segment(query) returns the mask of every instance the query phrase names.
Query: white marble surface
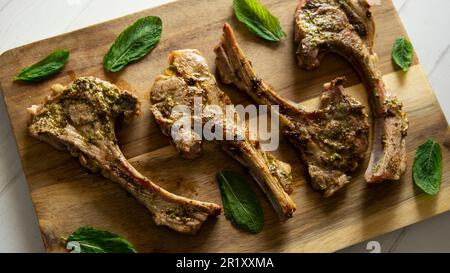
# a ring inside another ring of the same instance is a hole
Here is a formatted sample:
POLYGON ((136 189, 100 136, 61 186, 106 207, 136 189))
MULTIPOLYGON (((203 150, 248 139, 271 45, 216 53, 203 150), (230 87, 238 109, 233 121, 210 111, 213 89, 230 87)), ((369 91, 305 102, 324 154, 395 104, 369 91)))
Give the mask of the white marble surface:
MULTIPOLYGON (((43 0, 0 0, 0 53, 18 46, 111 19, 168 2, 167 0, 43 0)), ((40 252, 44 251, 28 190, 5 109, 3 98, 0 98, 0 252, 40 252)), ((430 80, 448 120, 450 120, 450 97, 449 93, 450 79, 450 17, 447 13, 450 9, 450 0, 394 0, 397 8, 423 65, 429 76, 430 80)), ((417 224, 374 239, 381 243, 381 252, 450 252, 450 212, 417 224)), ((365 242, 341 251, 346 252, 368 252, 365 242)))

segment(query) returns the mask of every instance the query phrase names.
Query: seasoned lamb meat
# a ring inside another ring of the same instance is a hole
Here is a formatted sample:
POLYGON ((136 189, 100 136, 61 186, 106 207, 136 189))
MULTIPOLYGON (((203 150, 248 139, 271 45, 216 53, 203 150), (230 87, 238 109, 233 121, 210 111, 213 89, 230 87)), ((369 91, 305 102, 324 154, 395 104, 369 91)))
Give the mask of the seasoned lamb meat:
POLYGON ((63 151, 68 151, 72 156, 77 157, 82 165, 93 172, 99 172, 105 177, 117 183, 130 193, 152 213, 156 225, 165 225, 181 233, 194 234, 208 217, 220 214, 222 208, 215 204, 197 201, 175 195, 161 188, 139 173, 126 159, 119 148, 115 133, 115 124, 116 118, 122 115, 126 118, 131 118, 140 112, 140 104, 137 98, 109 83, 93 77, 83 77, 76 80, 67 87, 60 85, 52 85, 53 93, 42 105, 29 108, 32 118, 29 128, 31 135, 63 151))
POLYGON ((377 67, 377 56, 373 53, 371 48, 374 32, 374 26, 369 4, 364 0, 300 0, 295 16, 296 24, 296 40, 299 44, 297 54, 300 66, 306 69, 314 69, 320 65, 320 59, 329 51, 340 54, 350 62, 360 75, 366 86, 372 109, 374 130, 371 157, 365 177, 368 183, 377 183, 389 180, 398 180, 406 169, 406 149, 405 138, 407 134, 408 122, 401 102, 386 89, 381 73, 377 67))
POLYGON ((187 128, 179 128, 179 124, 183 124, 186 118, 205 126, 209 124, 214 131, 223 132, 223 137, 228 136, 225 140, 220 142, 223 146, 224 150, 249 169, 251 174, 268 197, 279 217, 283 220, 291 217, 296 208, 296 206, 287 193, 291 191, 291 172, 290 165, 277 160, 272 156, 262 151, 258 141, 250 141, 247 126, 239 121, 239 116, 227 95, 218 86, 215 78, 210 72, 206 61, 197 50, 184 49, 172 52, 169 57, 169 67, 164 74, 157 77, 152 87, 150 96, 152 112, 163 133, 170 137, 179 153, 189 158, 196 158, 201 151, 201 144, 205 138, 195 133, 194 122, 187 128), (175 106, 186 106, 187 116, 175 111, 175 106), (200 101, 201 111, 195 111, 195 97, 200 101), (230 113, 222 116, 214 115, 219 112, 226 112, 226 107, 230 113))
POLYGON ((363 106, 352 98, 342 93, 343 89, 342 84, 344 80, 339 78, 330 83, 325 85, 321 100, 321 106, 319 110, 308 112, 300 106, 282 98, 267 84, 258 78, 250 62, 240 48, 230 25, 225 24, 221 43, 214 49, 217 55, 216 62, 219 74, 223 82, 227 84, 232 84, 244 91, 258 104, 271 106, 278 105, 281 125, 281 130, 299 151, 302 158, 306 164, 312 185, 316 190, 323 191, 325 197, 329 197, 350 181, 350 173, 356 170, 359 165, 363 160, 365 153, 368 148, 369 128, 367 115, 363 106))

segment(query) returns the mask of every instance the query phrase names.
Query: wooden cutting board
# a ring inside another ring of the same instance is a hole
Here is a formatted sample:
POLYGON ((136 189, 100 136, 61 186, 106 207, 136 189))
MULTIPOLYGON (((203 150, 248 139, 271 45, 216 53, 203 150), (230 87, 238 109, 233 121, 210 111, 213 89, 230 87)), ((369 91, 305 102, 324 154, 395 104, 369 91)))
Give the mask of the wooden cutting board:
MULTIPOLYGON (((180 158, 157 127, 148 110, 146 95, 154 79, 167 65, 167 56, 173 49, 198 48, 205 56, 214 72, 214 57, 213 48, 219 41, 222 25, 228 21, 235 26, 239 41, 261 77, 273 85, 280 95, 312 106, 324 83, 344 74, 347 78, 347 91, 366 103, 365 93, 353 69, 341 58, 331 55, 326 58, 319 69, 307 73, 296 66, 293 27, 293 16, 297 1, 265 0, 261 1, 280 19, 288 37, 278 44, 267 43, 254 36, 232 17, 232 0, 188 0, 173 3, 11 50, 0 56, 0 82, 39 223, 46 248, 51 252, 64 251, 59 241, 60 236, 67 235, 79 227, 87 225, 105 229, 121 234, 143 252, 321 252, 334 251, 381 234, 412 224, 448 210, 450 203, 450 134, 448 125, 424 73, 416 58, 410 71, 406 73, 396 71, 390 59, 391 48, 396 36, 407 35, 390 0, 374 8, 377 30, 375 49, 380 58, 380 66, 388 86, 404 103, 410 122, 410 128, 407 140, 409 168, 401 181, 369 186, 362 179, 363 170, 355 174, 352 183, 331 199, 324 199, 307 184, 304 177, 303 166, 292 146, 283 139, 280 148, 276 153, 281 159, 292 164, 295 190, 292 197, 299 207, 294 217, 285 223, 279 223, 272 208, 259 189, 252 182, 263 205, 266 222, 263 232, 255 236, 236 230, 223 215, 207 221, 196 236, 181 235, 164 227, 155 226, 148 211, 115 184, 95 174, 89 174, 74 158, 30 137, 27 132, 28 115, 25 109, 31 105, 40 103, 50 93, 49 86, 54 83, 67 84, 79 76, 93 75, 110 81, 135 93, 143 102, 144 115, 131 123, 119 126, 117 133, 123 153, 139 171, 170 191, 184 196, 222 204, 215 176, 218 171, 233 170, 246 175, 246 170, 214 145, 207 145, 201 158, 191 161, 180 158), (151 54, 117 74, 105 74, 102 68, 102 58, 118 34, 137 19, 147 15, 158 15, 164 20, 163 40, 151 54), (428 138, 433 138, 442 144, 444 160, 444 171, 441 193, 435 197, 426 196, 412 184, 411 167, 416 148, 428 138), (17 83, 12 81, 13 76, 23 67, 38 61, 56 48, 67 47, 71 53, 70 61, 62 72, 49 80, 38 84, 17 83)), ((224 87, 235 103, 249 103, 248 97, 229 87, 224 87)))

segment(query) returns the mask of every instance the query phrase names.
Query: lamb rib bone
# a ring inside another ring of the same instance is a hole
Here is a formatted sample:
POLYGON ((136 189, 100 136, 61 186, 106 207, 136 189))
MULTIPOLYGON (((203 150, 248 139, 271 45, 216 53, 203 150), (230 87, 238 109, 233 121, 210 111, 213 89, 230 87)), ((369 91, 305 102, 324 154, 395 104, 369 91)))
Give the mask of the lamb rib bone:
POLYGON ((222 131, 224 136, 229 135, 232 140, 227 139, 220 142, 224 150, 249 169, 251 174, 267 196, 281 220, 290 218, 297 207, 287 193, 292 190, 290 184, 292 179, 290 165, 277 160, 269 154, 262 151, 258 141, 250 141, 247 127, 239 121, 239 116, 227 95, 218 87, 215 77, 211 74, 206 61, 197 50, 186 49, 173 51, 169 56, 169 67, 164 74, 156 78, 150 92, 151 110, 163 133, 170 137, 173 144, 181 154, 188 158, 194 158, 200 155, 203 138, 192 130, 194 126, 179 130, 178 135, 172 133, 177 123, 183 121, 184 115, 179 115, 173 112, 175 106, 187 106, 188 118, 203 124, 213 124, 214 131, 222 131), (226 108, 231 109, 231 114, 224 117, 219 117, 209 114, 214 107, 218 107, 220 112, 226 108), (195 113, 195 98, 201 98, 201 113, 195 113))
POLYGON ((268 85, 257 76, 250 62, 239 47, 233 31, 229 24, 225 24, 221 42, 216 48, 216 63, 221 80, 227 84, 233 84, 241 90, 245 91, 256 103, 269 106, 278 105, 281 124, 281 130, 300 152, 303 160, 306 164, 313 188, 324 192, 324 196, 328 198, 350 181, 349 173, 357 169, 368 147, 369 130, 366 111, 360 103, 342 93, 343 89, 342 84, 344 80, 339 78, 326 85, 321 98, 321 109, 311 112, 307 111, 300 106, 282 98, 268 85))
POLYGON ((175 195, 161 188, 139 173, 126 159, 119 148, 115 134, 115 124, 116 118, 123 114, 124 118, 132 118, 140 113, 140 104, 138 99, 126 91, 121 90, 108 82, 92 77, 81 77, 67 87, 60 85, 52 86, 53 94, 49 96, 43 104, 39 106, 34 105, 27 110, 33 115, 29 129, 31 135, 63 151, 69 151, 72 156, 77 157, 82 165, 93 172, 99 172, 105 177, 119 184, 132 195, 150 211, 156 224, 166 226, 181 233, 192 234, 196 232, 207 218, 221 213, 221 207, 215 204, 197 201, 175 195))
POLYGON ((407 134, 408 122, 402 103, 387 90, 383 81, 382 76, 377 67, 377 57, 371 48, 374 31, 373 17, 369 5, 366 0, 300 0, 295 16, 296 40, 299 44, 297 51, 297 55, 300 66, 309 70, 320 66, 320 59, 329 51, 339 54, 348 60, 357 71, 365 84, 372 110, 374 130, 371 157, 365 176, 367 183, 378 183, 388 180, 398 180, 406 170, 406 147, 405 138, 407 134), (358 24, 354 22, 366 22, 358 24))

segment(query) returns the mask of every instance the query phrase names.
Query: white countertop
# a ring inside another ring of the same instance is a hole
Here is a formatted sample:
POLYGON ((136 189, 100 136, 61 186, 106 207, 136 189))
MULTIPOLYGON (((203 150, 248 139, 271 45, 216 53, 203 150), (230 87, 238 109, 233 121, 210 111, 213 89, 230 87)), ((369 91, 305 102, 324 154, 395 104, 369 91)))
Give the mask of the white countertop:
MULTIPOLYGON (((0 53, 18 46, 53 36, 169 2, 169 0, 6 0, 0 0, 0 53)), ((44 248, 40 236, 35 213, 31 201, 5 108, 3 99, 0 95, 0 252, 43 252, 44 248)), ((450 25, 450 0, 394 0, 396 6, 421 62, 429 77, 435 92, 448 120, 450 120, 450 37, 449 33, 450 25)), ((382 252, 450 252, 450 212, 374 239, 380 243, 382 252)), ((345 252, 366 252, 367 242, 342 250, 345 252)))

